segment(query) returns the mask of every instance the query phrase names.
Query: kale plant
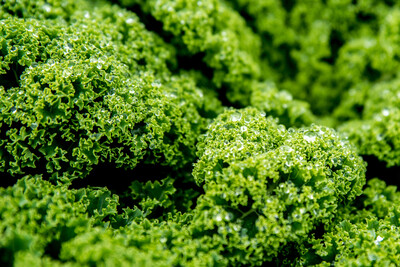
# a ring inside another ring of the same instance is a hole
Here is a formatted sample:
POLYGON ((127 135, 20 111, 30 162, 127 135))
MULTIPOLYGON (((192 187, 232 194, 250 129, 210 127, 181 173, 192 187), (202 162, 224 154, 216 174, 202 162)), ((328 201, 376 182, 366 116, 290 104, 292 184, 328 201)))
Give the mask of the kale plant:
POLYGON ((400 3, 386 0, 349 1, 219 0, 38 0, 2 0, 0 7, 0 266, 373 266, 400 266, 400 194, 397 190, 400 160, 400 3))

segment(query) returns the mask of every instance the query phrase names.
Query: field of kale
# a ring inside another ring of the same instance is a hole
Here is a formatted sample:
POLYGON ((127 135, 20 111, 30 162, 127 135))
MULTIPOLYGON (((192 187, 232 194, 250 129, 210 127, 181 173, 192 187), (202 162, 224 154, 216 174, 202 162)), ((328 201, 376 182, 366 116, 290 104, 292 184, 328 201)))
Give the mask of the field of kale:
POLYGON ((0 0, 0 266, 370 266, 400 266, 400 257, 400 155, 400 3, 391 0, 39 0, 0 0))

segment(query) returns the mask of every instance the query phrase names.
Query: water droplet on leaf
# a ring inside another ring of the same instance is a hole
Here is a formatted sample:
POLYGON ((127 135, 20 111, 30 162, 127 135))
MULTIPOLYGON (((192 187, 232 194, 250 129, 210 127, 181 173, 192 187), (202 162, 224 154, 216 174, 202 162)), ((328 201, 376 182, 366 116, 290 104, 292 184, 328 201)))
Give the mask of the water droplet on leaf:
POLYGON ((236 112, 231 115, 231 120, 235 122, 240 120, 242 116, 242 114, 238 112, 236 112))
POLYGON ((316 133, 311 131, 305 133, 303 138, 308 142, 314 142, 316 139, 316 133))

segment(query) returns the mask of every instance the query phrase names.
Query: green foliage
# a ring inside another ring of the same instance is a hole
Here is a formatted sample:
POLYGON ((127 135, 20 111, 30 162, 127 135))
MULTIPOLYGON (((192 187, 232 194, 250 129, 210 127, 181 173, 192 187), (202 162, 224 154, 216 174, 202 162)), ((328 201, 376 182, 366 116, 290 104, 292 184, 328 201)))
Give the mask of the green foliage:
POLYGON ((0 74, 11 81, 0 86, 0 120, 2 141, 0 143, 1 171, 16 175, 24 174, 36 168, 51 175, 52 179, 67 179, 86 176, 94 165, 104 162, 113 162, 115 166, 133 168, 141 161, 159 163, 176 167, 185 165, 193 159, 195 140, 203 128, 212 107, 207 103, 201 89, 197 88, 190 74, 168 76, 167 61, 169 55, 168 46, 160 46, 163 42, 143 28, 132 13, 127 18, 122 11, 113 13, 104 7, 95 14, 98 18, 90 19, 78 13, 72 25, 52 25, 46 22, 11 18, 3 21, 1 25, 2 60, 0 74), (136 46, 131 44, 138 39, 136 46), (152 72, 166 73, 157 75, 152 72), (107 23, 115 20, 115 24, 107 23), (158 60, 154 60, 155 53, 158 60))
POLYGON ((93 226, 98 225, 103 227, 107 225, 103 220, 106 216, 111 216, 116 214, 116 206, 118 203, 118 196, 109 194, 111 193, 104 188, 98 189, 85 189, 73 190, 63 185, 55 186, 46 181, 42 180, 40 176, 27 176, 22 178, 12 187, 0 189, 0 226, 1 238, 0 245, 2 252, 2 261, 5 261, 4 257, 9 257, 9 261, 14 261, 13 256, 25 251, 38 256, 56 253, 63 243, 85 232, 93 226))
POLYGON ((7 1, 2 1, 2 4, 0 8, 0 18, 19 17, 26 17, 24 18, 32 17, 39 20, 48 19, 56 19, 69 20, 71 16, 78 8, 87 7, 88 5, 87 1, 73 0, 61 1, 57 0, 45 1, 41 0, 33 2, 28 0, 11 0, 7 1))
POLYGON ((121 0, 117 1, 95 0, 2 0, 0 7, 0 266, 7 266, 294 266, 400 266, 400 216, 397 174, 400 163, 399 65, 400 61, 400 5, 394 0, 349 1, 225 0, 121 0))
POLYGON ((314 122, 316 118, 310 110, 310 105, 306 102, 294 99, 292 95, 286 91, 278 89, 274 83, 260 83, 256 86, 254 86, 251 96, 250 102, 252 107, 254 107, 273 117, 278 118, 278 122, 288 127, 293 126, 301 127, 302 126, 307 126, 314 122))
POLYGON ((309 238, 309 247, 304 250, 304 254, 299 261, 300 265, 308 266, 313 265, 327 266, 330 262, 334 262, 338 266, 396 266, 400 260, 399 255, 400 250, 399 241, 399 212, 398 207, 400 198, 400 194, 396 192, 397 188, 393 186, 386 186, 385 182, 378 179, 373 179, 368 182, 368 186, 359 200, 363 205, 365 209, 361 210, 344 209, 338 217, 338 218, 322 238, 309 238))
POLYGON ((227 96, 230 101, 244 105, 249 103, 248 95, 251 90, 252 79, 260 79, 260 66, 258 61, 260 56, 260 47, 261 43, 259 37, 253 33, 244 20, 240 15, 226 5, 225 1, 209 0, 172 1, 162 0, 143 1, 139 0, 120 0, 121 4, 128 7, 138 5, 145 13, 149 14, 157 20, 162 22, 163 30, 172 35, 172 42, 175 46, 184 48, 179 53, 185 56, 201 54, 202 60, 214 71, 212 80, 216 87, 227 86, 229 89, 227 96))
POLYGON ((221 243, 229 241, 223 249, 233 265, 239 264, 260 264, 277 256, 280 249, 287 243, 303 241, 318 223, 329 224, 336 214, 338 206, 347 204, 360 194, 365 180, 364 174, 365 168, 361 158, 356 155, 349 144, 341 140, 334 131, 326 127, 314 126, 297 130, 280 127, 272 120, 261 115, 255 109, 230 110, 220 115, 209 128, 207 135, 199 145, 199 160, 194 167, 194 175, 198 182, 204 181, 205 194, 198 202, 193 224, 195 235, 213 235, 215 240, 221 238, 221 243))
POLYGON ((314 112, 318 114, 329 115, 342 100, 341 96, 352 86, 356 86, 360 81, 386 79, 392 77, 397 72, 398 60, 396 56, 398 44, 395 40, 398 36, 398 17, 399 7, 397 1, 351 1, 347 0, 331 1, 276 1, 236 0, 231 3, 240 13, 248 15, 250 25, 262 38, 262 54, 265 54, 264 61, 265 75, 277 81, 278 87, 289 91, 297 98, 309 101, 314 112))
MULTIPOLYGON (((380 160, 386 162, 388 166, 400 165, 400 112, 399 106, 400 102, 400 84, 399 79, 394 79, 389 82, 385 82, 377 83, 372 86, 368 86, 360 87, 353 91, 355 95, 362 96, 358 99, 362 100, 362 112, 359 117, 348 121, 340 126, 340 130, 348 135, 349 139, 357 145, 360 154, 365 155, 372 155, 376 157, 380 160)), ((347 106, 343 107, 343 110, 348 110, 357 105, 358 100, 348 101, 347 106)))

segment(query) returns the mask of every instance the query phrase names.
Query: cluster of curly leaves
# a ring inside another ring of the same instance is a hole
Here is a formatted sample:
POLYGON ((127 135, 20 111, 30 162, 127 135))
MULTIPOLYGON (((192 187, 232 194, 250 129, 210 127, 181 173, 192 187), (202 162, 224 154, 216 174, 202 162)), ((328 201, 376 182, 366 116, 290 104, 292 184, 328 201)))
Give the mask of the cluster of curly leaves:
POLYGON ((400 264, 400 214, 398 189, 377 178, 365 177, 379 160, 382 173, 400 164, 400 118, 399 114, 400 84, 396 70, 400 62, 400 6, 390 1, 340 1, 176 0, 119 0, 118 4, 88 0, 48 1, 1 1, 0 10, 0 233, 0 264, 8 266, 185 266, 321 265, 388 266, 400 264), (367 164, 361 156, 370 160, 367 164))

